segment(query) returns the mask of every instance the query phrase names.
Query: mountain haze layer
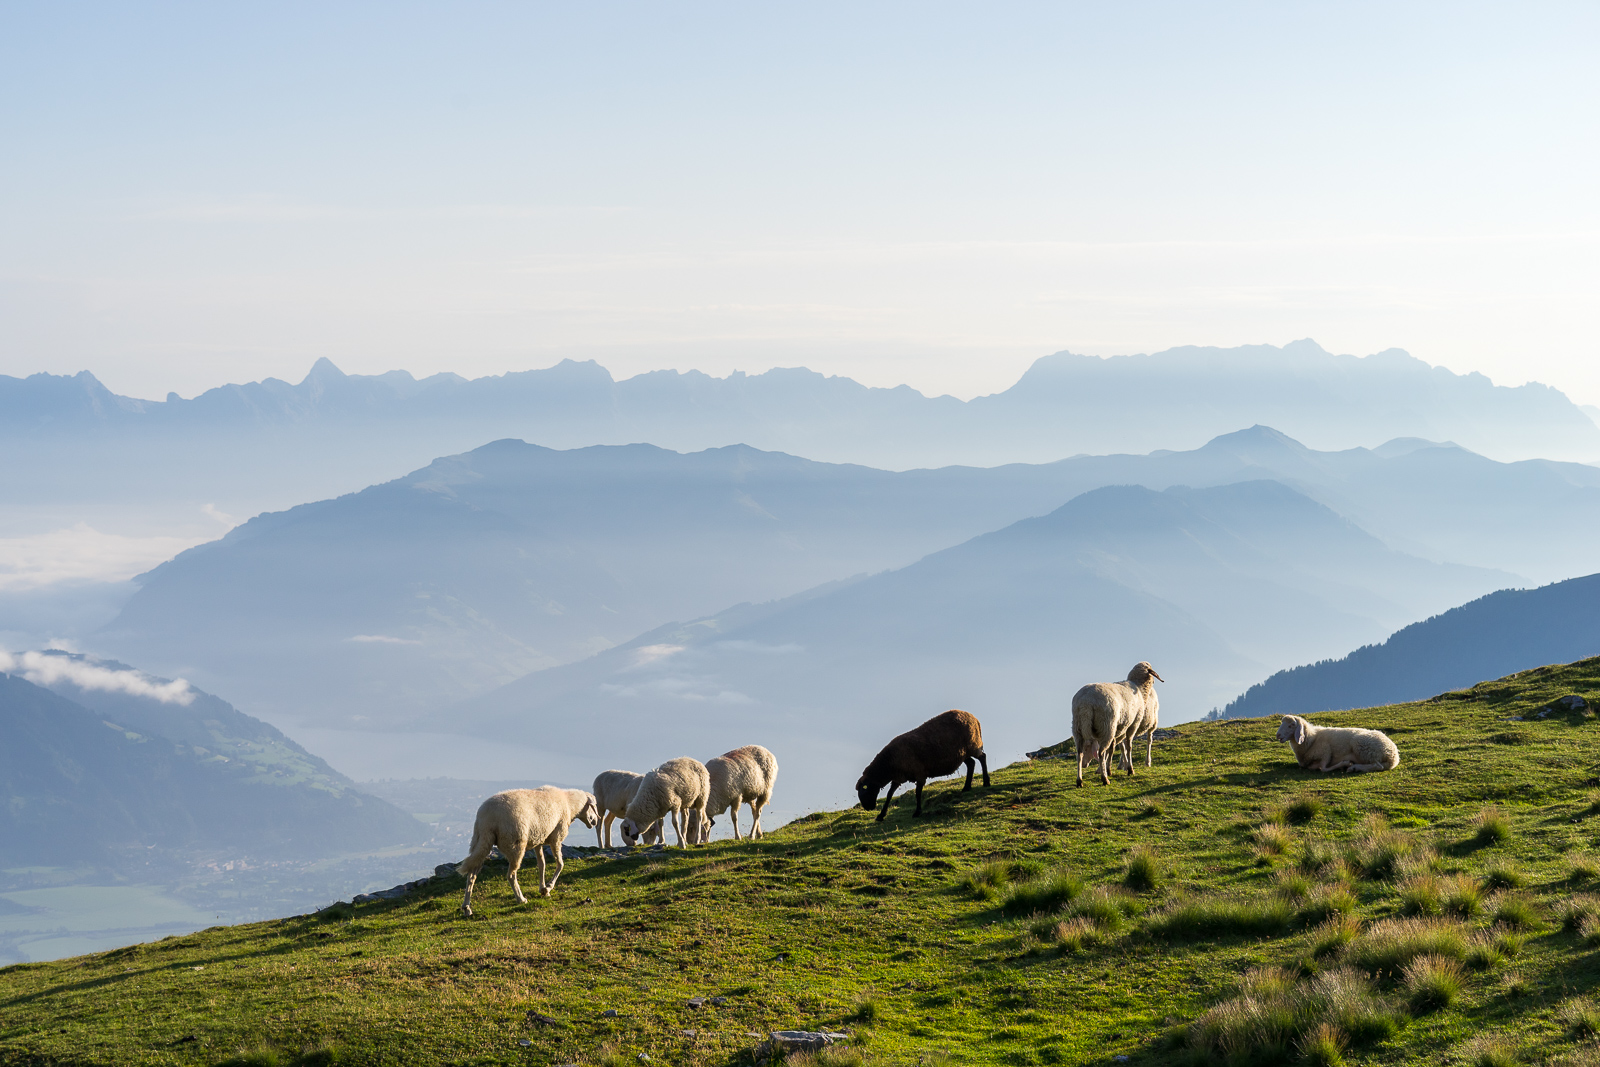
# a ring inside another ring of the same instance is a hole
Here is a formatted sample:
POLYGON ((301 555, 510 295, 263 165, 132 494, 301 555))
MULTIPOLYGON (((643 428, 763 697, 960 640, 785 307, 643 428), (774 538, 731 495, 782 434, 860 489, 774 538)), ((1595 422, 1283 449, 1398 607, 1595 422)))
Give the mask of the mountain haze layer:
MULTIPOLYGON (((711 615, 737 603, 779 600, 827 582, 907 565, 931 553, 1058 507, 1086 490, 1124 483, 1160 489, 1273 479, 1363 525, 1370 514, 1384 521, 1373 533, 1415 556, 1476 566, 1474 578, 1404 579, 1365 603, 1339 606, 1366 629, 1312 621, 1301 656, 1330 654, 1529 575, 1522 565, 1594 567, 1595 549, 1584 524, 1600 521, 1600 469, 1541 461, 1501 465, 1460 449, 1414 442, 1336 453, 1317 453, 1266 427, 1224 436, 1193 452, 1075 458, 1050 464, 889 472, 734 447, 683 455, 650 446, 606 446, 561 452, 507 440, 436 462, 403 478, 339 498, 264 515, 153 570, 113 624, 94 638, 97 648, 228 693, 268 718, 393 724, 546 667, 573 662, 671 621, 711 615), (1537 493, 1576 520, 1534 538, 1514 509, 1537 493), (1484 518, 1472 524, 1439 523, 1437 515, 1474 507, 1484 518)), ((1262 513, 1263 537, 1279 517, 1262 513)), ((1266 658, 1265 669, 1297 660, 1266 658)))
POLYGON ((1373 617, 1402 611, 1389 596, 1481 587, 1496 576, 1420 560, 1395 552, 1331 511, 1277 482, 1257 481, 1203 489, 1109 487, 1086 493, 1042 517, 1026 519, 892 571, 832 585, 775 603, 743 606, 689 623, 666 626, 580 663, 549 669, 447 710, 426 725, 521 743, 550 753, 549 768, 593 765, 596 758, 645 767, 682 752, 706 756, 754 740, 784 754, 786 806, 823 804, 840 793, 883 740, 950 706, 979 714, 992 758, 1003 761, 1019 756, 1031 739, 1071 732, 1066 713, 1072 692, 1085 682, 1119 680, 1138 659, 1151 660, 1167 680, 1160 690, 1164 722, 1196 719, 1237 689, 1258 663, 1293 660, 1293 650, 1373 628, 1373 617))

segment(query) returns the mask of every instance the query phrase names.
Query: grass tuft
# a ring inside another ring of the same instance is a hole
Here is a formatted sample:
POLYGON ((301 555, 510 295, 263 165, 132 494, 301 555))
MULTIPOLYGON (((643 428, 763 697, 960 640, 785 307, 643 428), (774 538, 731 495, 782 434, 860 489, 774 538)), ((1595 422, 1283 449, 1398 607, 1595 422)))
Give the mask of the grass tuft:
POLYGON ((1568 858, 1568 881, 1575 883, 1583 883, 1600 881, 1600 858, 1590 854, 1578 854, 1568 858))
POLYGON ((1347 851, 1346 859, 1364 878, 1378 880, 1390 879, 1401 873, 1400 868, 1404 861, 1418 852, 1420 845, 1414 836, 1403 831, 1390 828, 1381 816, 1369 816, 1360 832, 1347 851))
POLYGON ((1310 877, 1296 869, 1285 868, 1277 873, 1277 890, 1288 900, 1297 904, 1304 902, 1313 892, 1317 888, 1310 877))
POLYGON ((1509 841, 1512 835, 1510 820, 1498 806, 1491 805, 1482 809, 1474 819, 1475 831, 1473 839, 1477 844, 1484 846, 1500 845, 1509 841))
POLYGON ((1462 873, 1449 876, 1443 882, 1445 892, 1443 904, 1445 913, 1463 918, 1476 917, 1482 910, 1483 889, 1480 883, 1470 875, 1462 873))
POLYGON ((1167 878, 1164 865, 1155 849, 1147 845, 1135 846, 1129 855, 1125 866, 1123 882, 1133 892, 1149 892, 1160 888, 1167 878))
POLYGON ((1104 886, 1095 886, 1080 895, 1068 908, 1071 917, 1084 919, 1095 925, 1101 932, 1109 934, 1119 932, 1123 927, 1134 902, 1114 889, 1104 886))
POLYGON ((1527 877, 1514 867, 1506 864, 1497 864, 1489 868, 1484 877, 1483 883, 1489 890, 1523 888, 1529 883, 1527 877))
POLYGON ((1175 940, 1192 940, 1206 937, 1247 934, 1261 935, 1279 932, 1289 924, 1294 914, 1290 905, 1282 899, 1209 896, 1189 899, 1174 905, 1155 917, 1148 928, 1154 936, 1175 940))
POLYGON ((1085 917, 1076 917, 1042 924, 1034 930, 1042 940, 1055 945, 1062 953, 1076 953, 1100 944, 1103 939, 1102 933, 1093 921, 1085 917))
POLYGON ((1437 918, 1407 918, 1380 920, 1350 946, 1349 959, 1364 970, 1398 975, 1412 960, 1422 956, 1437 956, 1459 961, 1465 959, 1468 951, 1468 942, 1465 928, 1459 923, 1437 918))
POLYGON ((1574 997, 1563 1002, 1557 1009, 1556 1017, 1569 1032, 1580 1037, 1592 1036, 1600 1033, 1600 1006, 1587 997, 1574 997))
POLYGON ((1295 825, 1303 825, 1313 820, 1321 813, 1323 806, 1321 799, 1311 794, 1299 794, 1289 800, 1286 806, 1287 821, 1295 825))
POLYGON ((1409 1003, 1414 1013, 1423 1014, 1443 1009, 1453 1004, 1459 996, 1464 978, 1463 968, 1458 959, 1431 954, 1416 957, 1403 969, 1403 983, 1409 1003))
POLYGON ((1364 1044, 1385 1039, 1397 1031, 1399 1023, 1394 1011, 1377 998, 1362 975, 1345 969, 1329 970, 1297 984, 1289 973, 1278 969, 1264 969, 1248 973, 1237 995, 1214 1006, 1191 1024, 1186 1036, 1190 1050, 1236 1063, 1288 1061, 1294 1048, 1312 1062, 1341 1063, 1346 1042, 1364 1044))
POLYGON ((1299 908, 1299 915, 1302 920, 1308 922, 1316 922, 1340 915, 1350 915, 1357 909, 1358 901, 1348 887, 1340 884, 1314 886, 1299 908))
POLYGON ((1496 924, 1515 930, 1539 930, 1543 925, 1539 906, 1533 898, 1520 891, 1508 891, 1500 894, 1491 902, 1491 914, 1496 924))
POLYGON ((1580 922, 1577 932, 1581 943, 1588 948, 1600 947, 1600 917, 1587 917, 1580 922))
POLYGON ((1567 932, 1577 932, 1587 923, 1600 916, 1600 898, 1589 894, 1578 894, 1567 898, 1558 905, 1556 911, 1562 929, 1567 932))
POLYGON ((1521 1058, 1515 1045, 1502 1035, 1492 1035, 1475 1039, 1467 1044, 1463 1049, 1461 1060, 1470 1067, 1516 1067, 1521 1058))
POLYGON ((1049 913, 1058 911, 1077 898, 1084 890, 1083 882, 1063 867, 1012 885, 1003 894, 1002 910, 1011 914, 1049 913))
POLYGON ((1443 913, 1446 894, 1445 884, 1440 878, 1432 874, 1419 874, 1406 879, 1397 886, 1401 914, 1433 916, 1443 913))
POLYGON ((1340 1067, 1345 1062, 1343 1053, 1348 1040, 1341 1028, 1324 1020, 1307 1032, 1299 1043, 1301 1061, 1314 1067, 1340 1067))
POLYGON ((1276 857, 1284 855, 1288 852, 1294 840, 1293 834, 1282 825, 1268 822, 1260 826, 1252 833, 1251 838, 1259 855, 1263 857, 1276 857))
POLYGON ((1361 922, 1352 914, 1337 914, 1315 929, 1313 940, 1313 956, 1319 958, 1340 953, 1361 935, 1361 922))

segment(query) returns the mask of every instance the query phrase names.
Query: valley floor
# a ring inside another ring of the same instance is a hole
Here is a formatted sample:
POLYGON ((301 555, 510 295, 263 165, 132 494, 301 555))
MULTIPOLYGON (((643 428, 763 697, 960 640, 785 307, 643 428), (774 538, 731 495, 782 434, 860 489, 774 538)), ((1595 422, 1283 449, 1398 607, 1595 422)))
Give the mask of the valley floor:
POLYGON ((1156 747, 1155 768, 1074 789, 1072 760, 1042 760, 998 769, 992 788, 961 793, 959 780, 930 788, 927 816, 912 820, 909 797, 881 824, 861 810, 811 815, 756 841, 569 864, 555 897, 516 906, 499 867, 487 870, 470 920, 459 917, 460 880, 449 879, 405 899, 193 934, 76 959, 0 969, 0 1064, 426 1063, 601 1064, 746 1062, 763 1032, 783 1028, 846 1030, 851 1050, 822 1057, 835 1064, 1053 1063, 1294 1062, 1410 1064, 1588 1057, 1599 1024, 1600 862, 1593 853, 1600 824, 1600 727, 1589 712, 1535 714, 1568 693, 1600 703, 1600 659, 1525 673, 1417 704, 1314 716, 1317 722, 1387 728, 1404 759, 1395 772, 1345 778, 1299 771, 1271 719, 1188 725, 1156 747))

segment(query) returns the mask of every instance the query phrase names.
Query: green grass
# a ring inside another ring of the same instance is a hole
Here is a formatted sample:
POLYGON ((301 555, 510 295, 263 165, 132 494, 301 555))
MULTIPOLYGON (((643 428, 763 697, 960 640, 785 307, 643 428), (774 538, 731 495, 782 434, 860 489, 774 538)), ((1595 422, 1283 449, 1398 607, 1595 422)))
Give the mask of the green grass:
MULTIPOLYGON (((851 1041, 805 1061, 815 1067, 1101 1064, 1120 1054, 1139 1064, 1293 1062, 1377 1065, 1580 1060, 1595 1042, 1575 1005, 1600 998, 1600 914, 1587 901, 1600 831, 1592 805, 1600 723, 1574 716, 1506 723, 1569 692, 1600 697, 1600 659, 1513 677, 1411 705, 1316 715, 1315 722, 1387 728, 1404 756, 1396 772, 1348 776, 1302 772, 1273 737, 1277 721, 1184 725, 1137 777, 1075 789, 1072 761, 1046 760, 997 769, 992 788, 960 792, 960 779, 929 784, 923 819, 896 804, 883 824, 859 809, 815 814, 750 841, 617 860, 570 861, 556 896, 515 905, 498 862, 484 872, 471 921, 458 916, 458 879, 399 900, 219 929, 69 960, 0 969, 0 1067, 40 1064, 426 1064, 613 1067, 749 1064, 756 1033, 782 1028, 848 1030, 851 1041), (1505 821, 1505 837, 1487 846, 1476 837, 1488 807, 1505 821), (726 998, 694 1009, 690 997, 726 998)), ((1039 748, 1039 737, 990 742, 1039 748)))

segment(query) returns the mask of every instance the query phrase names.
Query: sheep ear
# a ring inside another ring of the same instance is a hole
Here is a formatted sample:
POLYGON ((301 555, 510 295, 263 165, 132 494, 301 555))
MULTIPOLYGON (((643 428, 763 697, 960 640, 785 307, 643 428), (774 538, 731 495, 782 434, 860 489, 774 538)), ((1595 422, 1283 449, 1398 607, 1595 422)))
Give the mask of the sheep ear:
POLYGON ((1297 718, 1295 722, 1295 742, 1302 745, 1306 739, 1306 720, 1297 718))

